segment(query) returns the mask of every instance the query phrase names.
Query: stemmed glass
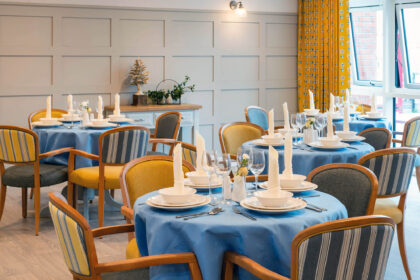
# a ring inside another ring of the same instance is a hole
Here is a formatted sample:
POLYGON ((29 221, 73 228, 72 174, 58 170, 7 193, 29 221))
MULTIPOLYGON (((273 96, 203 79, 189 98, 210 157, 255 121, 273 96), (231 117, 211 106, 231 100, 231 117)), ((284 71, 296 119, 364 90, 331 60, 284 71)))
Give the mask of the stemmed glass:
POLYGON ((325 114, 320 114, 316 117, 315 121, 315 125, 320 128, 319 129, 320 137, 323 137, 324 135, 324 128, 326 127, 327 123, 327 118, 325 114))
MULTIPOLYGON (((290 119, 291 126, 295 131, 299 130, 298 121, 298 114, 291 114, 290 119)), ((293 142, 295 139, 295 137, 293 137, 293 142)))
POLYGON ((263 150, 257 149, 253 148, 255 149, 252 149, 252 160, 250 165, 250 169, 253 174, 254 174, 255 178, 255 183, 254 181, 255 188, 254 192, 258 190, 258 176, 261 174, 265 167, 265 155, 263 150))
POLYGON ((214 206, 218 204, 217 197, 213 195, 212 190, 213 183, 213 179, 216 175, 216 169, 217 153, 218 152, 214 151, 210 153, 203 153, 202 163, 202 167, 206 172, 208 176, 209 182, 209 191, 208 195, 210 198, 210 205, 214 206))
POLYGON ((218 157, 216 152, 214 150, 214 157, 216 160, 216 171, 217 175, 221 176, 223 184, 223 191, 222 189, 223 195, 223 200, 222 204, 230 204, 230 202, 226 200, 231 198, 230 197, 226 197, 227 190, 224 189, 226 188, 230 188, 230 181, 229 174, 231 170, 231 163, 230 154, 224 154, 223 153, 221 157, 218 157), (225 178, 228 177, 229 183, 229 185, 225 185, 225 178))

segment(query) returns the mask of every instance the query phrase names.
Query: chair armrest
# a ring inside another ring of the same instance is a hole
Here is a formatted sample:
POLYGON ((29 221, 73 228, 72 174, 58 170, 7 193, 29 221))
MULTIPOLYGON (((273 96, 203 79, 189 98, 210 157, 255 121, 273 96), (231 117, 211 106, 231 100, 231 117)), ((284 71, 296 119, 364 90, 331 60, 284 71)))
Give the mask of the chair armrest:
POLYGON ((392 130, 392 134, 395 135, 403 135, 403 132, 393 131, 392 130))
POLYGON ((93 237, 100 237, 100 236, 116 234, 121 233, 133 232, 134 230, 134 225, 132 224, 123 224, 121 225, 116 225, 103 227, 97 228, 92 230, 92 233, 93 237))
POLYGON ((201 275, 195 255, 192 253, 178 253, 174 254, 168 254, 149 256, 125 260, 102 263, 95 266, 95 270, 98 274, 111 272, 131 270, 135 269, 142 268, 159 265, 172 264, 186 263, 196 265, 196 272, 200 273, 200 277, 195 279, 201 279, 201 275))
POLYGON ((403 143, 402 140, 396 139, 392 139, 393 144, 394 143, 398 143, 402 144, 403 143))
POLYGON ((226 266, 225 271, 225 279, 232 279, 233 268, 233 264, 235 264, 246 270, 260 279, 269 280, 289 280, 289 279, 266 268, 262 266, 256 262, 242 255, 232 252, 226 252, 224 257, 224 261, 226 266))
POLYGON ((125 217, 130 220, 133 220, 133 215, 134 217, 133 211, 134 210, 126 206, 122 206, 121 209, 121 214, 125 217))
POLYGON ((163 138, 149 138, 149 143, 158 143, 170 145, 176 144, 177 141, 175 139, 163 138))
POLYGON ((99 160, 99 157, 100 156, 89 153, 87 153, 87 152, 75 149, 74 149, 70 151, 70 157, 74 157, 76 155, 85 157, 92 160, 99 160))
POLYGON ((74 148, 72 147, 64 147, 66 148, 62 148, 51 151, 44 153, 43 153, 39 155, 39 159, 42 159, 48 157, 54 156, 59 154, 71 152, 74 148))

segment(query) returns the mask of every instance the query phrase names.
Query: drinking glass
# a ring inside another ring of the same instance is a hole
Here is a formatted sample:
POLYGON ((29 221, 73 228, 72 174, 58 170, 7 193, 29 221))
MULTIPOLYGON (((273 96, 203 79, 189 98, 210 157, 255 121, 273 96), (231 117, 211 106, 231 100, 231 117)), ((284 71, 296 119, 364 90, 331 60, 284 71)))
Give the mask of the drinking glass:
MULTIPOLYGON (((220 176, 221 176, 223 184, 223 188, 227 187, 231 188, 230 187, 230 184, 227 186, 224 185, 225 178, 228 177, 228 181, 229 179, 230 181, 229 174, 231 170, 231 163, 230 154, 222 154, 219 158, 215 152, 214 156, 217 160, 216 161, 216 173, 220 176)), ((225 189, 222 190, 223 194, 223 200, 222 204, 230 204, 230 203, 226 198, 225 193, 225 189)))
POLYGON ((213 151, 209 153, 203 153, 202 161, 201 163, 203 168, 206 172, 208 176, 209 182, 209 191, 208 195, 210 198, 210 205, 214 206, 218 204, 217 197, 213 195, 212 191, 213 179, 216 175, 216 170, 217 152, 213 151))
POLYGON ((327 123, 327 118, 326 114, 320 114, 316 117, 315 122, 315 124, 319 127, 320 137, 324 137, 324 128, 326 127, 327 123))
POLYGON ((263 150, 254 148, 252 151, 252 160, 250 164, 250 169, 253 174, 254 174, 255 178, 255 183, 254 181, 255 188, 254 192, 258 190, 258 176, 261 174, 265 167, 265 154, 263 150))
MULTIPOLYGON (((306 114, 302 113, 300 113, 296 114, 297 125, 299 130, 298 132, 301 133, 303 133, 303 128, 305 127, 306 123, 306 114)), ((298 143, 304 142, 303 141, 303 139, 299 137, 298 143)))

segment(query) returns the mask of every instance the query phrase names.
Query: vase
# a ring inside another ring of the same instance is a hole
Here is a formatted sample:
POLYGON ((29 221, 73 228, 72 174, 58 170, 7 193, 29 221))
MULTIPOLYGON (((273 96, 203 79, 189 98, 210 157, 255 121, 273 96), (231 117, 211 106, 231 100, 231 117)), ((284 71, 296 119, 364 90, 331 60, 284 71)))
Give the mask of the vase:
POLYGON ((135 85, 137 86, 137 93, 136 91, 135 95, 144 95, 142 91, 141 86, 140 84, 135 85))
POLYGON ((172 104, 173 102, 173 100, 171 96, 169 95, 166 99, 166 104, 172 104))
POLYGON ((305 144, 309 144, 318 140, 318 131, 312 128, 308 128, 303 130, 303 143, 305 144))
POLYGON ((245 177, 243 176, 235 176, 234 179, 232 194, 232 200, 238 202, 246 198, 246 192, 245 181, 245 177))

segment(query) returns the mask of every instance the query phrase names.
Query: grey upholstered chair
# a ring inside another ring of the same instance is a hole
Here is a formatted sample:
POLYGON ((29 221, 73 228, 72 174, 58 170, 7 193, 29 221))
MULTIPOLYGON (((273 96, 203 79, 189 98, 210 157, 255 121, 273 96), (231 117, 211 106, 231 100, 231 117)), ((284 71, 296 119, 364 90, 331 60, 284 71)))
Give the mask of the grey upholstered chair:
POLYGON ((153 144, 152 146, 152 150, 147 153, 149 155, 165 155, 168 153, 158 152, 157 149, 158 144, 170 145, 169 155, 171 155, 178 136, 179 130, 180 125, 182 117, 181 113, 172 111, 160 115, 156 120, 155 129, 154 134, 151 135, 149 142, 153 144))
POLYGON ((356 164, 346 163, 334 163, 322 166, 315 169, 308 175, 307 180, 318 185, 318 190, 329 194, 337 198, 340 202, 344 204, 348 213, 348 217, 354 217, 368 215, 372 215, 377 192, 378 184, 376 177, 369 169, 356 164))
POLYGON ((400 253, 405 271, 408 279, 411 279, 406 253, 404 237, 404 216, 405 204, 408 188, 411 180, 415 162, 416 152, 407 148, 395 148, 393 149, 386 149, 373 152, 366 155, 359 159, 359 164, 372 170, 378 178, 378 192, 374 210, 374 214, 381 215, 385 215, 391 217, 397 225, 397 229, 400 253), (399 203, 389 197, 395 197, 400 196, 399 203))
POLYGON ((357 134, 366 138, 363 142, 370 144, 376 150, 386 149, 390 147, 392 136, 391 132, 387 129, 385 128, 375 127, 373 128, 366 129, 357 134))
MULTIPOLYGON (((362 280, 373 279, 383 279, 388 259, 394 231, 394 224, 391 218, 381 216, 367 216, 339 220, 315 225, 303 230, 294 237, 291 247, 291 264, 290 279, 294 280, 331 279, 358 279, 362 280)), ((233 264, 240 266, 260 279, 281 280, 289 279, 260 265, 251 259, 233 252, 226 252, 225 257, 225 280, 232 280, 233 264)))

